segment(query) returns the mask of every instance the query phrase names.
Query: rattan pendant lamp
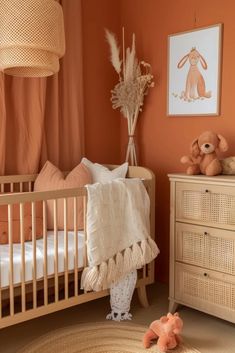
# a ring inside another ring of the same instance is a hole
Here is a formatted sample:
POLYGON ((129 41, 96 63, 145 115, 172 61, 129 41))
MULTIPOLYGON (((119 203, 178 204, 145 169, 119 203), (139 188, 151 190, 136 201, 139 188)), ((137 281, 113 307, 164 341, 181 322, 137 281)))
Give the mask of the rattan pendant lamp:
POLYGON ((24 77, 43 77, 52 75, 59 71, 59 59, 64 55, 65 47, 63 13, 62 8, 58 1, 54 0, 0 0, 0 70, 9 75, 24 77))

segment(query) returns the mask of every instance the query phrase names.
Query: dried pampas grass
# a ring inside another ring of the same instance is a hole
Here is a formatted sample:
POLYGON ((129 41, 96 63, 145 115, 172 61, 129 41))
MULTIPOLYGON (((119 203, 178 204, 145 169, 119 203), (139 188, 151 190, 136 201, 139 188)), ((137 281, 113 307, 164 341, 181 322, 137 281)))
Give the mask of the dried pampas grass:
POLYGON ((114 34, 106 29, 106 38, 110 46, 111 58, 111 62, 119 76, 119 81, 111 91, 111 97, 112 107, 115 109, 119 108, 123 116, 127 118, 129 142, 128 144, 126 156, 126 161, 133 165, 137 165, 137 160, 134 137, 137 122, 139 114, 142 110, 144 102, 144 98, 148 93, 149 88, 154 86, 153 77, 151 73, 151 65, 143 61, 139 62, 136 56, 135 35, 134 33, 132 37, 132 44, 131 48, 128 47, 125 51, 124 36, 124 28, 123 31, 123 56, 121 61, 120 56, 120 49, 114 34))
POLYGON ((106 35, 106 38, 110 46, 110 53, 111 51, 110 59, 113 66, 118 74, 120 75, 121 71, 121 65, 122 63, 119 56, 120 56, 120 48, 118 47, 115 35, 106 29, 105 31, 106 35))

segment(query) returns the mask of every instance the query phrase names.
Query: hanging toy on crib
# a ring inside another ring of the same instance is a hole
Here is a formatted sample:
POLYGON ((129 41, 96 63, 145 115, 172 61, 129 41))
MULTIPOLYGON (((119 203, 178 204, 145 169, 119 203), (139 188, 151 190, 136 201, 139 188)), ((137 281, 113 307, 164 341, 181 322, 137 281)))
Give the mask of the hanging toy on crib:
POLYGON ((111 285, 110 292, 110 299, 111 311, 106 317, 107 320, 121 321, 126 320, 131 320, 132 316, 129 311, 131 302, 137 279, 137 269, 128 274, 119 281, 111 285))

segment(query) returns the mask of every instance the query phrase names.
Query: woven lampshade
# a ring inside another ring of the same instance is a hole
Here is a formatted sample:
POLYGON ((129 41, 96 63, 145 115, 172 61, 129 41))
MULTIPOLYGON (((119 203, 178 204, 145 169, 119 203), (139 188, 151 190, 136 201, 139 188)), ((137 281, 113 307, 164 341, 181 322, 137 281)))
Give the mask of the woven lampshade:
POLYGON ((65 51, 65 41, 64 30, 63 13, 61 5, 56 0, 0 0, 0 70, 9 75, 25 77, 43 77, 52 75, 59 71, 59 58, 63 56, 65 51))

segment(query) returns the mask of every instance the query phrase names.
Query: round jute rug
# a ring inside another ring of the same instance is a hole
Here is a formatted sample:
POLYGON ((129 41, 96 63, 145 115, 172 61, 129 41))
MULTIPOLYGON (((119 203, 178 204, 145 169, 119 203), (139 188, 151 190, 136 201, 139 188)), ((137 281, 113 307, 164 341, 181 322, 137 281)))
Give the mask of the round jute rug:
MULTIPOLYGON (((148 353, 159 352, 154 344, 150 349, 144 349, 142 345, 142 337, 146 330, 146 327, 132 324, 121 323, 103 322, 105 323, 81 324, 52 332, 34 341, 18 353, 148 353)), ((199 353, 198 351, 183 344, 170 352, 174 353, 199 353)))

